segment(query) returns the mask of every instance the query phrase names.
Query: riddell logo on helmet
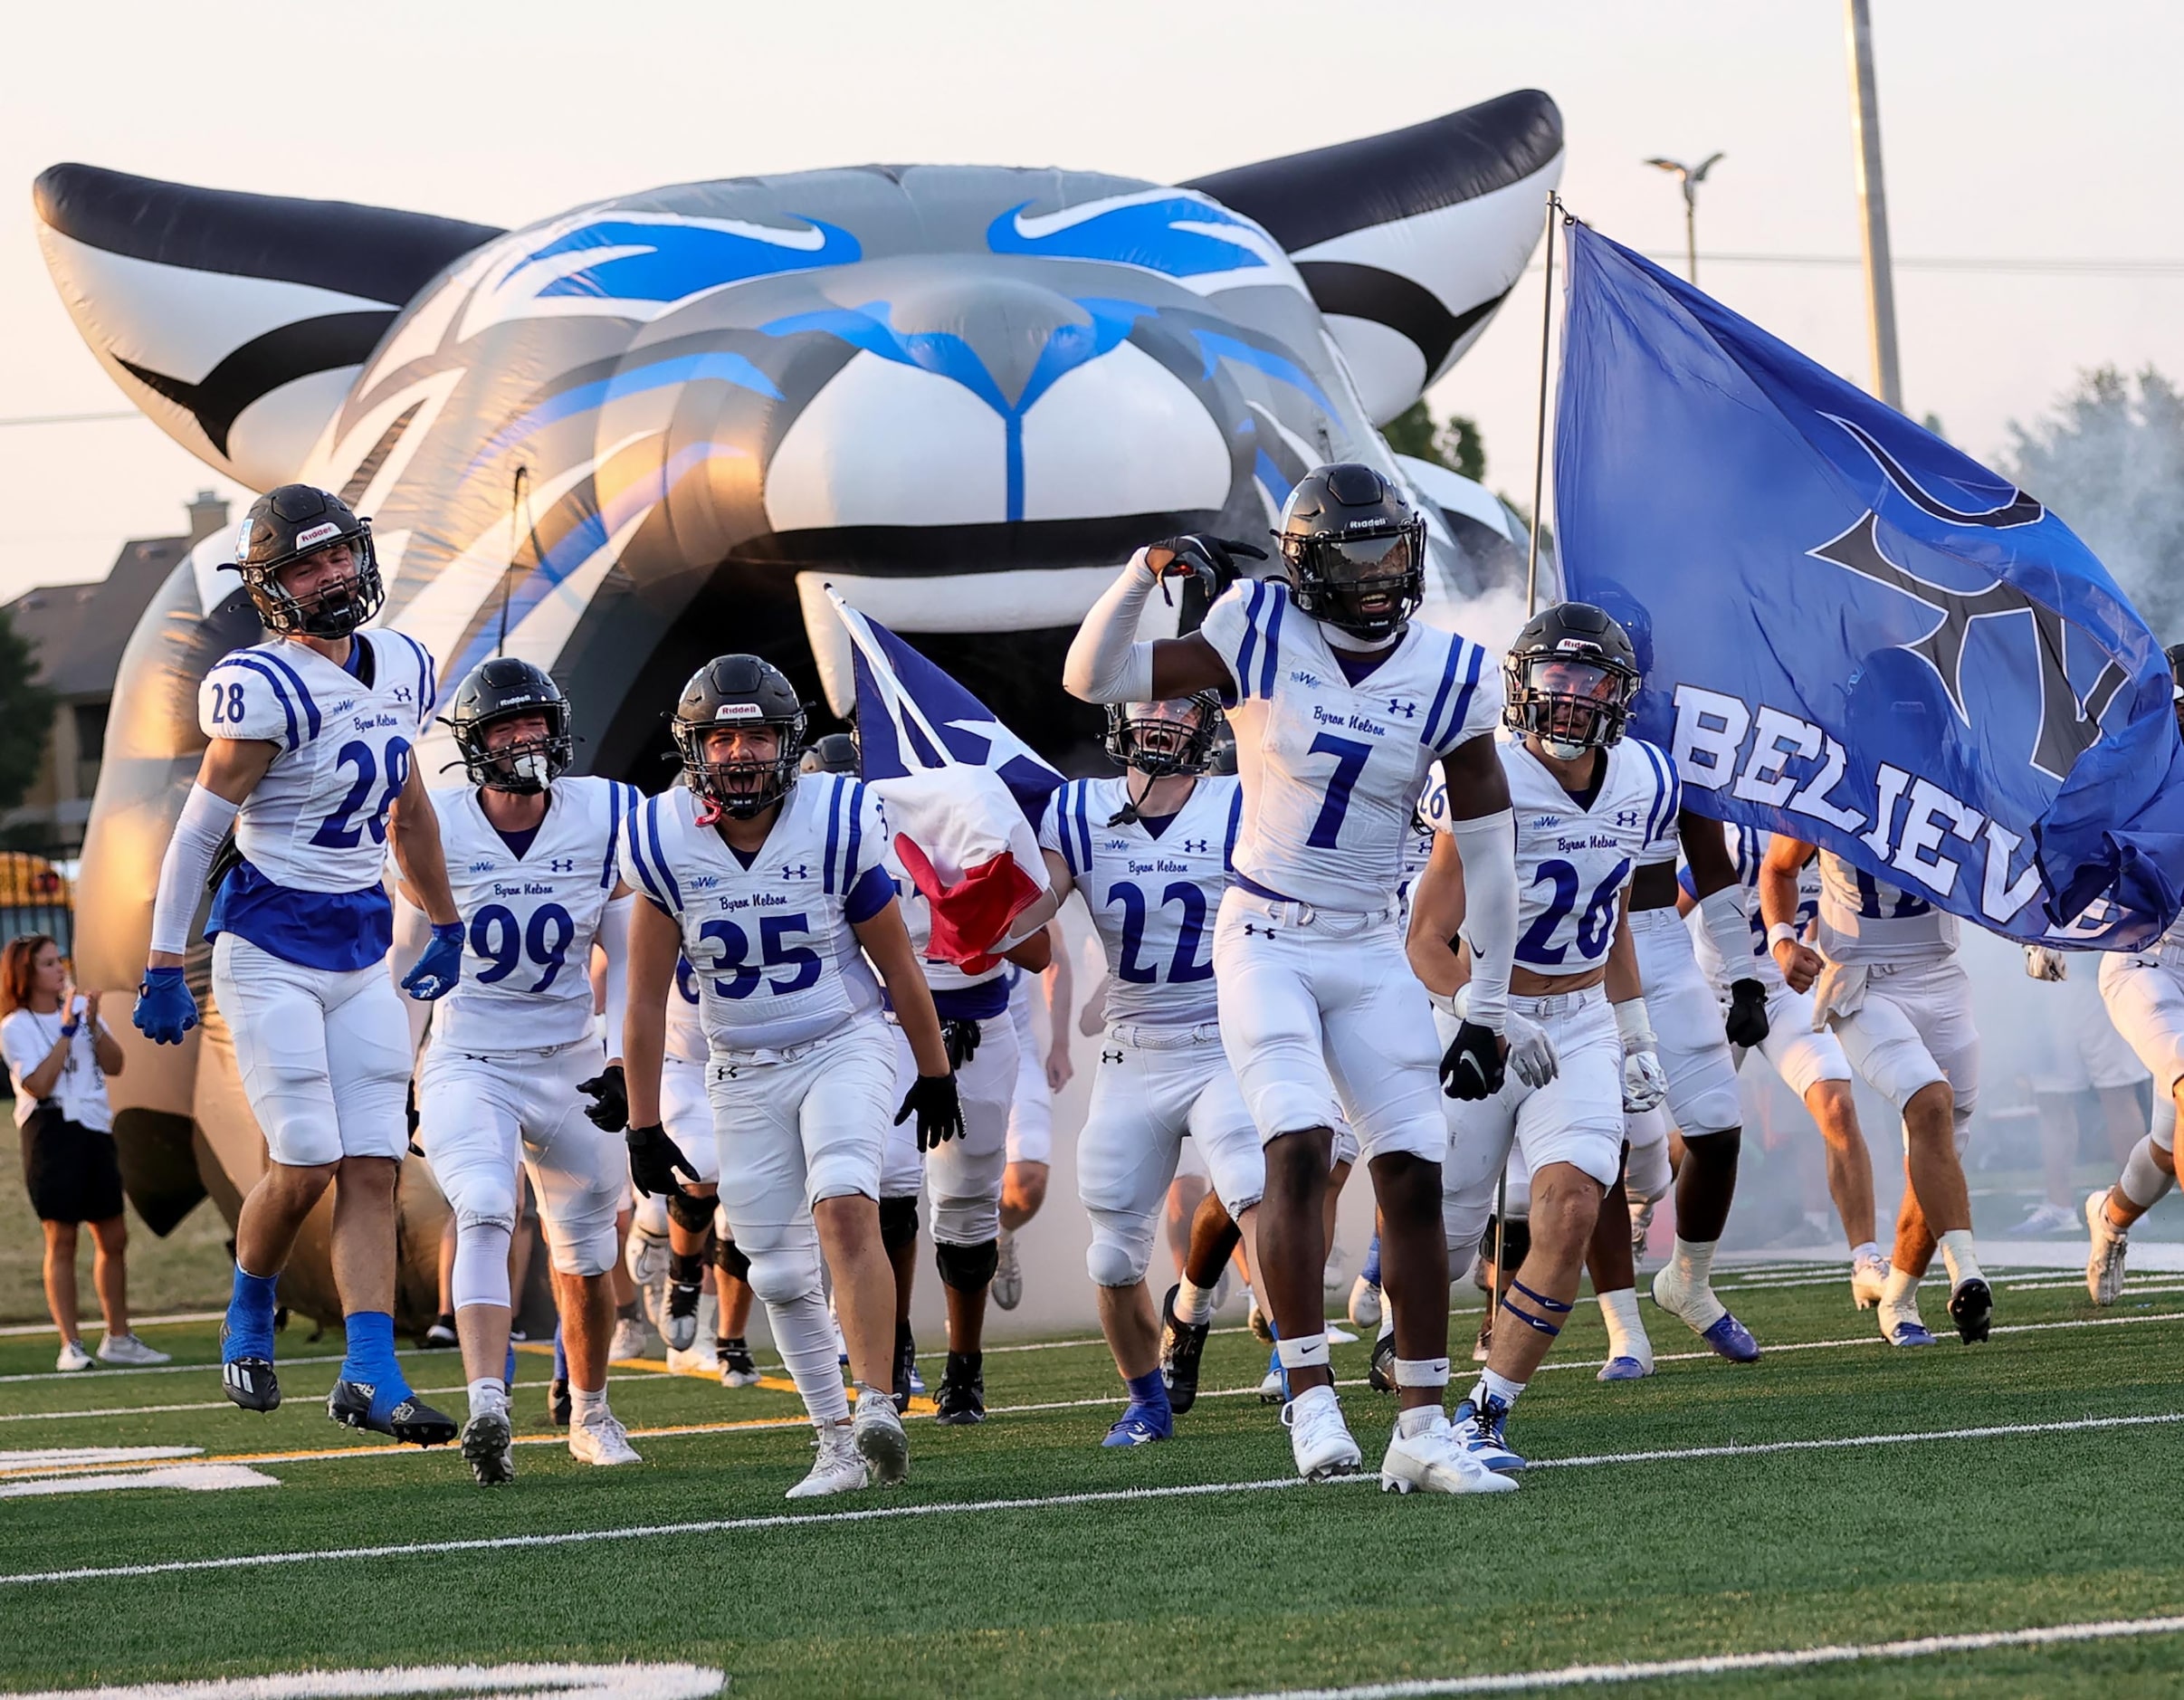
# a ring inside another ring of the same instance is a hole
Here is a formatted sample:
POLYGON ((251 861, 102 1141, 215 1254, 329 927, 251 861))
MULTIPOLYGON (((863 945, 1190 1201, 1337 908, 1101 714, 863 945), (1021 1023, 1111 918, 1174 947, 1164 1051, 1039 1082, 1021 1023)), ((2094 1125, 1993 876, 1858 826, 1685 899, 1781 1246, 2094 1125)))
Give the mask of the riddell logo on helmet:
POLYGON ((341 527, 338 522, 327 521, 307 529, 295 539, 294 549, 301 550, 339 537, 341 533, 341 527))
POLYGON ((748 721, 764 720, 764 712, 761 707, 754 703, 724 703, 716 708, 715 721, 748 721))

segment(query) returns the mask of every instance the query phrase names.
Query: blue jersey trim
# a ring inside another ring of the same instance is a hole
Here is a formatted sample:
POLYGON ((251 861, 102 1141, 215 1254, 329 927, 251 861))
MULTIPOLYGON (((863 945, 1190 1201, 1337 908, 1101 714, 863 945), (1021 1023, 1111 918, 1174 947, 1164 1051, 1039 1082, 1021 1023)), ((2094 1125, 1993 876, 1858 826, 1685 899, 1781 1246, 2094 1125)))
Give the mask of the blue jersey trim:
POLYGON ((823 855, 822 874, 823 891, 829 895, 837 893, 836 855, 839 838, 843 788, 838 782, 833 785, 829 800, 826 838, 823 855))
POLYGON ((989 1019, 1006 1013, 1009 998, 1009 983, 1006 975, 997 975, 991 979, 966 987, 933 989, 930 994, 937 1012, 943 1019, 989 1019))
POLYGON ((1232 872, 1231 878, 1234 883, 1246 891, 1267 900, 1281 903, 1294 903, 1298 901, 1286 894, 1264 885, 1244 874, 1232 872))
POLYGON ((848 802, 848 835, 844 864, 844 884, 853 890, 861 880, 857 868, 862 848, 862 815, 865 801, 865 788, 862 781, 852 779, 847 782, 848 802))
POLYGON ((1088 782, 1079 784, 1077 789, 1076 819, 1080 843, 1079 846, 1083 870, 1089 874, 1092 865, 1092 849, 1089 815, 1089 802, 1090 786, 1088 782))
POLYGON ((643 805, 642 801, 633 805, 623 826, 630 854, 630 863, 649 899, 664 911, 666 905, 658 883, 644 858, 642 835, 637 828, 643 805))
POLYGON ((321 716, 300 673, 288 660, 269 650, 255 650, 243 653, 253 658, 264 662, 278 669, 294 686, 299 697, 310 735, 314 740, 319 735, 322 724, 321 716))
POLYGON ((229 658, 224 664, 249 671, 267 680, 272 685, 277 701, 283 710, 287 724, 288 748, 292 750, 300 747, 299 725, 294 705, 280 674, 254 657, 239 654, 229 658))
POLYGON ((645 810, 648 836, 654 866, 675 911, 680 912, 683 906, 679 889, 663 853, 659 829, 658 816, 661 798, 655 797, 648 801, 645 810))
POLYGON ((860 875, 844 900, 844 918, 853 925, 862 924, 881 912, 896 895, 893 883, 883 867, 875 864, 860 875))
POLYGON ((1664 759, 1648 742, 1636 740, 1637 749, 1643 753, 1655 777, 1656 787, 1655 797, 1648 811, 1645 839, 1649 846, 1659 838, 1669 824, 1666 817, 1673 794, 1673 778, 1664 769, 1664 759))
POLYGON ((617 782, 609 781, 610 829, 600 883, 602 889, 611 892, 615 880, 621 827, 626 807, 624 787, 617 782))
POLYGON ((209 941, 228 931, 289 962, 324 970, 350 971, 368 968, 385 960, 392 942, 392 906, 384 886, 376 884, 353 893, 317 893, 282 887, 244 859, 231 869, 215 893, 205 936, 209 941))
POLYGON ((1283 587, 1270 583, 1266 586, 1269 606, 1258 693, 1262 698, 1271 697, 1274 687, 1280 635, 1287 597, 1283 587))
POLYGON ((1251 665, 1258 641, 1257 616, 1265 595, 1265 580, 1253 580, 1252 587, 1242 599, 1245 622, 1245 633, 1240 644, 1235 669, 1240 699, 1251 697, 1251 665))

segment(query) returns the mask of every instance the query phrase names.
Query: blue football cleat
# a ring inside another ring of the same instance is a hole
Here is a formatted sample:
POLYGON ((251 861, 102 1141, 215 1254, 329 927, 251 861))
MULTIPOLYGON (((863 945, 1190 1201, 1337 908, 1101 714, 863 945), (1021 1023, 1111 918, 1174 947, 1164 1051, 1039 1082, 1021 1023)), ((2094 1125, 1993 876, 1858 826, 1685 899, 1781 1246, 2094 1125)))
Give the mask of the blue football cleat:
POLYGON ((1603 1382, 1619 1382, 1642 1379, 1653 1373, 1652 1368, 1635 1358, 1626 1355, 1617 1355, 1607 1360, 1597 1373, 1597 1380, 1603 1382))
POLYGON ((1171 1409, 1132 1401, 1111 1427, 1101 1444, 1103 1448, 1130 1447, 1168 1440, 1173 1437, 1173 1421, 1171 1409))
POLYGON ((1744 1363, 1757 1362, 1760 1355, 1760 1349, 1752 1335, 1731 1313, 1725 1312, 1722 1316, 1702 1332, 1701 1338, 1720 1356, 1732 1362, 1744 1363))
POLYGON ((270 1411, 280 1407, 281 1394, 272 1360, 270 1333, 262 1350, 255 1345, 255 1331, 237 1330, 232 1323, 223 1322, 221 1339, 223 1391, 232 1402, 245 1409, 270 1411))
POLYGON ((1509 1447, 1503 1436, 1510 1408, 1490 1396, 1483 1408, 1467 1398, 1458 1408, 1449 1425, 1454 1440, 1478 1462, 1495 1474, 1512 1474, 1525 1469, 1526 1460, 1509 1447))
POLYGON ((1919 1321, 1906 1320, 1896 1323, 1888 1337, 1888 1342, 1893 1346, 1907 1348, 1931 1346, 1937 1343, 1935 1337, 1919 1321))

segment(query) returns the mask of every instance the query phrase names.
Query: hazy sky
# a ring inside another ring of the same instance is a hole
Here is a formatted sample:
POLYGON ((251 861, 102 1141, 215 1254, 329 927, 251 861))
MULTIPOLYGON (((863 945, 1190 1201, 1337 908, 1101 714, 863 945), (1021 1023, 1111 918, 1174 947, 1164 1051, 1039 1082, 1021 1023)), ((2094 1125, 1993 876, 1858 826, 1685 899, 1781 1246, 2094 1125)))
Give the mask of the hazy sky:
MULTIPOLYGON (((206 186, 371 202, 513 226, 593 197, 680 180, 882 160, 1062 164, 1167 180, 1409 124, 1524 85, 1553 93, 1568 125, 1567 200, 1605 233, 1649 250, 1681 246, 1681 204, 1672 180, 1638 162, 1727 151, 1701 199, 1701 251, 1855 257, 1858 251, 1842 5, 1834 0, 1581 0, 1505 5, 1104 0, 1089 5, 825 0, 825 4, 138 4, 20 7, 10 23, 10 88, 1 108, 0 418, 125 406, 73 331, 36 251, 27 191, 40 168, 67 159, 206 186)), ((2184 236, 2178 232, 2184 9, 2165 3, 1874 0, 1893 244, 1900 258, 2179 262, 2155 277, 1901 270, 1897 283, 1906 405, 1982 457, 2001 449, 2008 420, 2037 416, 2084 367, 2153 363, 2184 376, 2184 236)), ((100 577, 123 538, 180 530, 182 501, 207 483, 235 492, 146 421, 0 428, 0 598, 34 583, 100 577)), ((1862 380, 1868 375, 1861 274, 1855 266, 1702 265, 1702 286, 1819 359, 1862 380)), ((1536 275, 1431 399, 1481 420, 1496 488, 1529 493, 1540 298, 1536 275)))

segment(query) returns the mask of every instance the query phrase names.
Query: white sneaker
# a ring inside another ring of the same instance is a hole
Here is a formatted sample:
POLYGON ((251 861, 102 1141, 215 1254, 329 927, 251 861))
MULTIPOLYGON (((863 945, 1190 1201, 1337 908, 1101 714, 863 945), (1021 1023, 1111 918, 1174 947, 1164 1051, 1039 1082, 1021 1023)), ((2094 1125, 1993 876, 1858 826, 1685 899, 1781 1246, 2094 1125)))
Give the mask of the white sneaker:
POLYGON ((603 1413, 588 1421, 572 1424, 569 1430, 569 1451, 579 1461, 603 1467, 640 1463, 642 1459, 630 1444, 625 1428, 611 1413, 603 1413))
POLYGON ((646 1358, 653 1338, 653 1331, 644 1323, 632 1318, 618 1318, 610 1342, 609 1361, 634 1361, 646 1358))
POLYGON ((1322 1274, 1323 1293, 1331 1295, 1342 1293, 1347 1283, 1345 1256, 1340 1243, 1330 1241, 1322 1274))
POLYGON ((625 1266, 634 1285, 641 1289, 650 1288, 663 1280, 668 1271, 671 1248, 667 1235, 651 1231, 640 1223, 633 1222, 625 1249, 625 1266))
POLYGON ((1338 1323, 1330 1322, 1325 1324, 1325 1337, 1330 1344, 1355 1343, 1359 1336, 1338 1323))
POLYGON ((868 1386, 859 1392, 851 1436, 856 1450, 870 1466, 873 1479, 883 1486, 908 1479, 908 1437, 889 1391, 868 1386))
POLYGON ((1354 1474, 1361 1463, 1361 1453, 1344 1419, 1333 1387, 1322 1386, 1309 1389, 1283 1408, 1282 1420, 1291 1432, 1293 1456, 1301 1476, 1314 1481, 1354 1474))
POLYGON ((1890 1265, 1886 1259, 1868 1257, 1854 1264, 1850 1277, 1850 1284, 1855 1307, 1861 1310, 1871 1308, 1879 1304, 1885 1291, 1885 1285, 1890 1273, 1890 1265))
POLYGON ((788 1490, 784 1497, 793 1500, 820 1497, 863 1490, 870 1485, 870 1468, 854 1437, 851 1424, 826 1424, 818 1432, 816 1457, 807 1477, 788 1490))
POLYGON ((1023 1273, 1013 1231, 1004 1228, 998 1233, 997 1267, 990 1285, 990 1293, 995 1304, 1003 1311, 1014 1311, 1017 1306, 1023 1295, 1023 1273))
POLYGON ((2088 1196, 2084 1212, 2092 1239, 2086 1268, 2086 1285, 2091 1301, 2097 1305, 2111 1305, 2118 1300, 2125 1282, 2129 1232, 2110 1223, 2104 1211, 2109 1191, 2105 1188, 2088 1196))
POLYGON ((108 1333, 102 1340, 97 1353, 98 1360, 110 1364, 135 1367, 147 1367, 167 1364, 172 1361, 170 1354, 151 1348, 132 1333, 115 1334, 108 1333))
POLYGON ((1437 1415, 1431 1428, 1407 1439, 1398 1430, 1393 1435, 1380 1467, 1380 1482, 1384 1492, 1464 1494, 1513 1492, 1518 1485, 1514 1477, 1493 1473, 1457 1442, 1445 1415, 1437 1415))
POLYGON ((2055 1234, 2075 1232, 2077 1219, 2067 1207, 2044 1201, 2030 1211, 2025 1219, 2007 1232, 2005 1237, 2041 1237, 2055 1234))
POLYGON ((85 1350, 79 1339, 64 1342, 56 1360, 56 1369, 60 1371, 70 1372, 88 1370, 93 1367, 94 1360, 85 1350))
POLYGON ((710 1379, 719 1379, 720 1368, 715 1335, 708 1329, 699 1334, 692 1346, 683 1350, 668 1349, 665 1361, 668 1371, 672 1374, 701 1376, 710 1379))
POLYGON ((1383 1315, 1383 1300, 1381 1289, 1360 1274, 1352 1286, 1348 1305, 1348 1314, 1351 1323, 1362 1329, 1377 1329, 1383 1315))

